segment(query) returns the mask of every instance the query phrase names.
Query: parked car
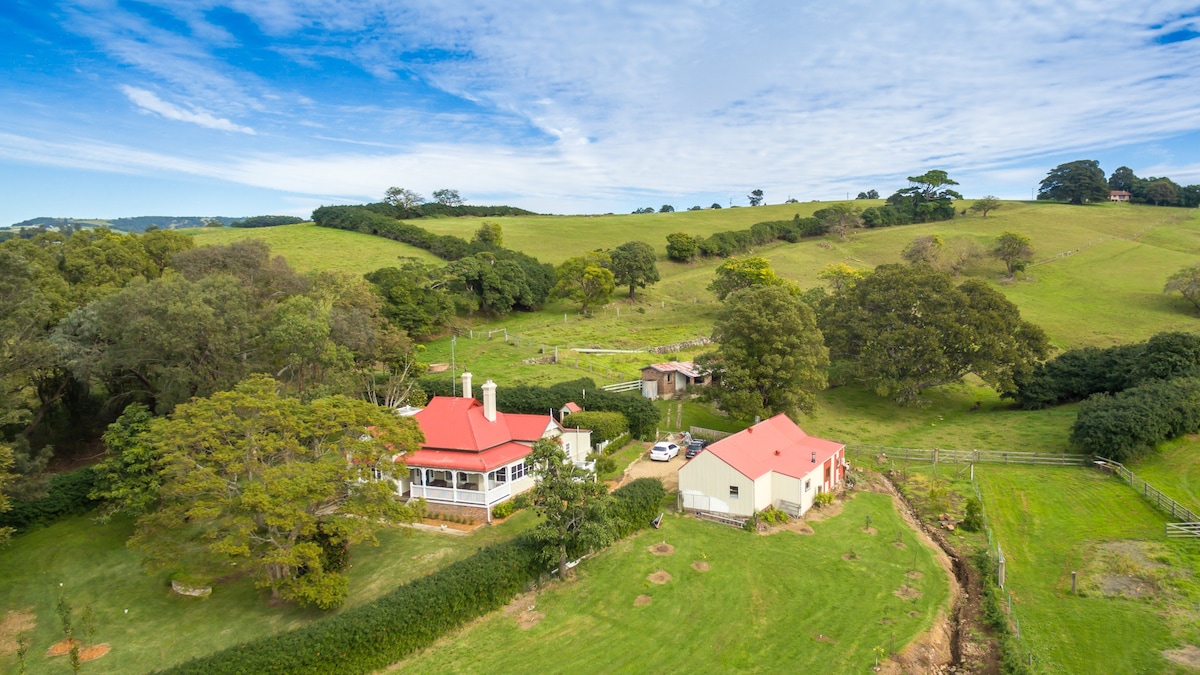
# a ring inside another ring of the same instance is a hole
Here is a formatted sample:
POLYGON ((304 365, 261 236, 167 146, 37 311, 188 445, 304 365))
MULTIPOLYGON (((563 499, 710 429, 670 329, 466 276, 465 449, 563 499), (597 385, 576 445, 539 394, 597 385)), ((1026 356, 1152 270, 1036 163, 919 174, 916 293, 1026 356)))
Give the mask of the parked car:
POLYGON ((656 443, 650 451, 650 459, 653 461, 668 461, 674 457, 678 456, 680 448, 677 444, 665 441, 656 443))
POLYGON ((695 439, 688 444, 685 453, 685 458, 689 459, 693 458, 703 450, 706 444, 705 441, 699 439, 695 439))

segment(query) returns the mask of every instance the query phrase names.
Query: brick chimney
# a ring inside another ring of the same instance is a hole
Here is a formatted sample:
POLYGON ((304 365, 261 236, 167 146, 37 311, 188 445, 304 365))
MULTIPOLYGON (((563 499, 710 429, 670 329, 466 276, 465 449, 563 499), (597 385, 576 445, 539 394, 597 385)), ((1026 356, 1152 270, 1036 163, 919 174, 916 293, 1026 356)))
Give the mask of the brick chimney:
POLYGON ((472 398, 472 374, 468 371, 464 371, 462 374, 462 397, 467 399, 472 398))
POLYGON ((496 384, 489 379, 481 387, 484 411, 484 417, 490 422, 496 422, 496 384))

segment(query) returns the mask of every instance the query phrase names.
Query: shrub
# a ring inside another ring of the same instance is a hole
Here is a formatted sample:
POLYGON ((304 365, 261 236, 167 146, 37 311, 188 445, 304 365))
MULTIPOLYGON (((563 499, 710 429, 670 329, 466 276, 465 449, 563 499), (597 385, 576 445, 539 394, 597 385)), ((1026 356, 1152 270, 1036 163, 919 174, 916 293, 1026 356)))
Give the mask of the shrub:
POLYGON ((972 532, 977 532, 983 529, 983 522, 982 505, 979 499, 973 496, 968 498, 965 504, 965 510, 964 517, 959 526, 964 530, 972 532))
POLYGON ((1200 430, 1200 379, 1182 378, 1168 381, 1153 381, 1112 395, 1096 394, 1081 405, 1072 429, 1071 440, 1073 444, 1102 457, 1122 462, 1139 457, 1164 440, 1200 430))
POLYGON ((510 516, 519 509, 514 500, 511 499, 501 503, 492 508, 492 515, 497 518, 506 518, 510 516))
POLYGON ((0 528, 12 527, 18 532, 23 532, 39 527, 49 525, 62 518, 86 513, 99 506, 100 502, 88 496, 95 489, 97 477, 95 472, 90 466, 72 471, 56 474, 51 477, 45 492, 40 498, 27 501, 14 501, 10 510, 0 515, 0 528))
POLYGON ((819 508, 831 504, 834 500, 834 494, 831 492, 822 492, 815 495, 813 502, 814 506, 819 508))
POLYGON ((624 415, 619 412, 584 411, 568 415, 563 421, 563 425, 569 428, 578 428, 591 430, 592 442, 597 443, 614 439, 628 431, 629 424, 624 415))

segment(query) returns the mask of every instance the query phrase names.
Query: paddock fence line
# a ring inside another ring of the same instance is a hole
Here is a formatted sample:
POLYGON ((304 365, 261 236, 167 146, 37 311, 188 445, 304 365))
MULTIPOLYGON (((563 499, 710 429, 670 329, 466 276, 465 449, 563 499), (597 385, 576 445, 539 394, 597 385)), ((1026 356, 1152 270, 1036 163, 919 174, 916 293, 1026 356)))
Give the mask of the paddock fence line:
POLYGON ((1189 538, 1200 537, 1200 523, 1166 523, 1166 538, 1189 538))
POLYGON ((622 382, 601 386, 600 388, 605 391, 614 392, 623 392, 637 390, 641 390, 641 380, 629 380, 631 381, 622 382))
POLYGON ((855 444, 847 444, 846 449, 847 455, 885 455, 890 459, 896 460, 959 463, 984 463, 1059 466, 1092 466, 1093 459, 1090 455, 1074 454, 977 450, 962 450, 935 448, 910 448, 855 444))
MULTIPOLYGON (((1119 462, 1097 458, 1095 462, 1097 466, 1111 470, 1114 474, 1149 501, 1181 523, 1200 524, 1200 516, 1139 477, 1119 462)), ((1197 533, 1192 536, 1200 536, 1200 531, 1196 528, 1189 528, 1197 533)), ((1172 536, 1169 523, 1167 536, 1172 536)), ((1181 534, 1177 536, 1188 536, 1181 534)))
POLYGON ((730 432, 721 431, 695 426, 689 426, 689 432, 692 437, 697 437, 712 441, 720 440, 729 436, 734 435, 730 432))

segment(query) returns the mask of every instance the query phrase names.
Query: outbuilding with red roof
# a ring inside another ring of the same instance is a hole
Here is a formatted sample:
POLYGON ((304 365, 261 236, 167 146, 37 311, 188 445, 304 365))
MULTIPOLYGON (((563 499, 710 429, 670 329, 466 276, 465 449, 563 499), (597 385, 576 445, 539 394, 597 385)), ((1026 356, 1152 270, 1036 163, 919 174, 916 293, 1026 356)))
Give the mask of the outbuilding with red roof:
POLYGON ((844 481, 846 468, 844 444, 810 436, 785 415, 780 414, 710 445, 679 469, 679 488, 683 507, 688 510, 713 512, 747 517, 772 505, 800 516, 811 507, 817 494, 837 490, 844 481))

